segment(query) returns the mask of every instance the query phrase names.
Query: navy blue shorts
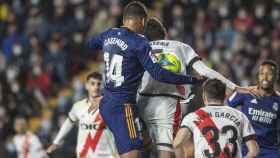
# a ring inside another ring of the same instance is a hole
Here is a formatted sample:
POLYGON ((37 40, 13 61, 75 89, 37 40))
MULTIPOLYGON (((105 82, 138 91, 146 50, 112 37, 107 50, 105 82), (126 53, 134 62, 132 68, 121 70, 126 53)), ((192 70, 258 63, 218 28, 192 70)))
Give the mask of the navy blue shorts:
POLYGON ((128 152, 132 150, 139 150, 143 147, 141 132, 141 126, 137 111, 136 106, 128 103, 124 104, 119 104, 114 101, 104 97, 101 101, 99 109, 100 109, 100 113, 104 120, 106 124, 112 132, 114 136, 116 145, 119 153, 120 155, 128 152))

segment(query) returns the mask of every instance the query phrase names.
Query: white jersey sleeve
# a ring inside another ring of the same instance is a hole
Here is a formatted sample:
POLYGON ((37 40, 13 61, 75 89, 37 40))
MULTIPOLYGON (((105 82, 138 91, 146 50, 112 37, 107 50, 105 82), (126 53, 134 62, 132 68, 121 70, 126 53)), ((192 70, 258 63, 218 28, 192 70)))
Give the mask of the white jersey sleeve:
POLYGON ((68 115, 68 118, 71 120, 69 121, 76 122, 79 120, 78 113, 78 109, 79 111, 78 107, 79 108, 77 103, 80 103, 78 102, 74 104, 68 115))
POLYGON ((63 143, 63 140, 65 137, 70 131, 74 126, 74 123, 68 118, 67 118, 61 127, 53 142, 53 144, 60 145, 63 143))
POLYGON ((215 78, 221 81, 227 85, 227 87, 233 90, 234 90, 236 86, 237 85, 232 82, 216 71, 208 67, 203 63, 198 55, 189 45, 182 43, 181 42, 180 47, 181 51, 176 51, 181 53, 181 59, 184 60, 185 65, 188 66, 192 67, 197 72, 201 75, 211 79, 215 78))
POLYGON ((79 106, 78 108, 80 101, 76 103, 72 106, 72 107, 69 113, 68 112, 68 117, 64 122, 61 127, 53 142, 53 144, 60 145, 63 143, 63 140, 65 137, 70 131, 74 126, 74 123, 77 122, 78 122, 79 118, 78 114, 79 106))
POLYGON ((255 139, 255 132, 249 120, 245 114, 241 113, 243 120, 242 118, 243 122, 243 126, 242 124, 243 127, 242 128, 241 135, 243 139, 243 142, 245 142, 252 139, 255 139))
POLYGON ((193 122, 196 118, 195 112, 194 114, 193 112, 189 114, 184 117, 181 123, 180 129, 181 128, 187 128, 192 132, 193 132, 195 128, 193 122))
POLYGON ((177 51, 179 54, 184 63, 185 66, 192 66, 192 64, 199 60, 200 60, 200 58, 198 54, 188 45, 180 42, 180 43, 177 44, 179 45, 178 49, 181 49, 177 51))

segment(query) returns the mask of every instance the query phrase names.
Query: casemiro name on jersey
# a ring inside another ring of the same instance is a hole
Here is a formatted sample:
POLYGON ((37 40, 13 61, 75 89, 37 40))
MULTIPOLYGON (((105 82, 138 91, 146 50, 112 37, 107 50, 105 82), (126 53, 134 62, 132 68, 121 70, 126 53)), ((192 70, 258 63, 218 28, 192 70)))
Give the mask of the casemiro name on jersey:
POLYGON ((122 51, 125 51, 128 47, 127 43, 122 40, 118 38, 112 37, 113 38, 109 38, 105 39, 104 43, 104 47, 105 46, 112 44, 110 45, 116 45, 121 48, 122 51))

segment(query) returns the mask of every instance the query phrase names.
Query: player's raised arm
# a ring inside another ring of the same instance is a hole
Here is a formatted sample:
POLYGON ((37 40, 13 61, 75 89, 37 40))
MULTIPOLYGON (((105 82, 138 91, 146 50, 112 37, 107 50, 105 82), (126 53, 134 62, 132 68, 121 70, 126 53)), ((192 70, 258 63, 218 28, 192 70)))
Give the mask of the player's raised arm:
POLYGON ((190 65, 198 74, 206 77, 212 79, 216 78, 217 79, 223 82, 226 86, 232 90, 233 90, 238 86, 232 82, 216 71, 210 68, 201 61, 200 58, 191 47, 185 44, 180 42, 181 43, 181 47, 182 57, 186 64, 190 65))
POLYGON ((151 48, 148 43, 146 44, 145 44, 141 50, 137 52, 137 56, 138 58, 145 70, 149 72, 154 79, 159 81, 174 84, 193 84, 197 82, 197 78, 196 78, 192 76, 187 76, 179 75, 175 73, 168 71, 160 67, 161 66, 154 61, 151 52, 151 48))

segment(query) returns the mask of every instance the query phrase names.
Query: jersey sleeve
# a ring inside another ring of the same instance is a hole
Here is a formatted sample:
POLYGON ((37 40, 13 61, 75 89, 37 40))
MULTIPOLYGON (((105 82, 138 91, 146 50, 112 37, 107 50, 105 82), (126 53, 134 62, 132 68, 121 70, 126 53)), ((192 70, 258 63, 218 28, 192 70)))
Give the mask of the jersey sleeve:
POLYGON ((78 121, 77 108, 77 107, 75 103, 72 108, 68 114, 68 117, 71 122, 77 122, 78 121))
POLYGON ((241 113, 242 114, 243 126, 241 133, 242 134, 243 142, 250 141, 248 140, 256 139, 255 132, 249 120, 245 114, 241 113))
POLYGON ((98 34, 95 36, 90 38, 87 42, 87 44, 86 42, 88 48, 91 49, 102 49, 103 45, 103 43, 104 37, 107 32, 106 30, 105 32, 98 34))
POLYGON ((244 98, 245 97, 241 94, 237 92, 234 92, 228 99, 227 101, 228 105, 235 108, 236 107, 243 104, 244 98))
POLYGON ((221 81, 225 84, 226 84, 227 87, 233 90, 236 88, 236 84, 235 84, 216 71, 212 69, 205 65, 202 61, 198 60, 197 60, 192 64, 192 68, 201 75, 211 79, 215 78, 221 81))
POLYGON ((174 84, 192 84, 196 83, 197 79, 195 77, 191 76, 187 76, 179 75, 170 71, 168 71, 164 69, 158 64, 156 62, 153 58, 151 52, 151 48, 147 41, 147 43, 142 48, 141 50, 137 51, 137 57, 140 62, 144 68, 146 70, 147 70, 154 79, 159 81, 174 84))
POLYGON ((192 67, 193 64, 197 61, 201 60, 201 59, 197 53, 189 46, 183 43, 181 43, 181 47, 179 47, 180 49, 182 60, 185 62, 186 66, 188 66, 192 67))
POLYGON ((183 119, 181 123, 180 128, 188 128, 192 133, 194 129, 194 127, 193 123, 195 116, 195 114, 193 113, 189 113, 191 114, 186 115, 183 119))
POLYGON ((67 118, 61 127, 53 142, 53 144, 57 144, 58 145, 62 144, 65 137, 70 131, 74 126, 74 124, 70 119, 69 117, 68 120, 67 118))

